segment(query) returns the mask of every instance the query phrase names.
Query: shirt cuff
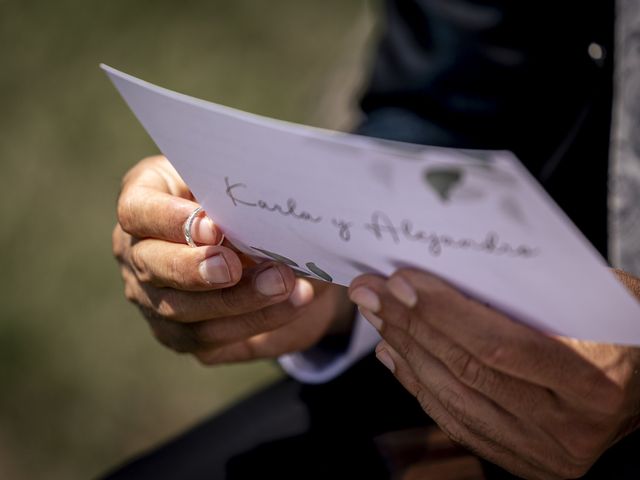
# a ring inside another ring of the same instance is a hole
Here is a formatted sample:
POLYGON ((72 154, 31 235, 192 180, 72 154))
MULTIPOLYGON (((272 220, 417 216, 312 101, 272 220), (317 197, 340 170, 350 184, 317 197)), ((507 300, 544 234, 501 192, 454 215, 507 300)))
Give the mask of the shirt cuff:
POLYGON ((340 352, 315 347, 303 352, 297 352, 280 356, 278 360, 285 372, 295 379, 303 383, 323 383, 335 378, 367 354, 373 351, 380 338, 378 332, 357 312, 350 340, 346 349, 340 352))

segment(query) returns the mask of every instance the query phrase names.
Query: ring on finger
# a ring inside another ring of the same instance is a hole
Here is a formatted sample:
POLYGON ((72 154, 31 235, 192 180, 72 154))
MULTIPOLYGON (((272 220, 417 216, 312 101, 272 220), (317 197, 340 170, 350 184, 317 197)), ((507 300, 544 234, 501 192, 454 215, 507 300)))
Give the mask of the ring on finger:
MULTIPOLYGON (((197 207, 188 217, 184 223, 183 228, 183 232, 185 240, 188 245, 192 247, 198 247, 194 240, 191 232, 193 224, 195 220, 203 210, 202 207, 197 207)), ((216 245, 219 246, 224 242, 225 238, 224 233, 223 233, 219 241, 216 245)))

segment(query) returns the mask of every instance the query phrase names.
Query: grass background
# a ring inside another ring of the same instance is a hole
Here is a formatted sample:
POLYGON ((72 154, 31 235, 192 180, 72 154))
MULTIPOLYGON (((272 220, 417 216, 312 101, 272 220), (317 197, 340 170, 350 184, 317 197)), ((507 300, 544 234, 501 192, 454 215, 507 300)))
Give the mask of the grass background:
POLYGON ((136 160, 158 151, 98 67, 100 61, 157 84, 192 95, 268 116, 332 128, 347 128, 354 120, 353 92, 358 89, 377 7, 361 0, 181 0, 111 0, 107 2, 71 0, 0 0, 0 266, 0 478, 89 478, 176 433, 282 374, 271 361, 206 369, 188 357, 175 355, 156 344, 138 312, 124 300, 118 270, 111 256, 110 235, 115 219, 114 209, 121 176, 136 160))

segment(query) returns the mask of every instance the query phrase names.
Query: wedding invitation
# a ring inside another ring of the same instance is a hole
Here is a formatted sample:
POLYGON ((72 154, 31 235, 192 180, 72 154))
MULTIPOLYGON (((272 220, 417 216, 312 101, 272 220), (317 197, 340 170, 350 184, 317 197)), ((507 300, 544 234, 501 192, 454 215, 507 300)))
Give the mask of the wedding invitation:
POLYGON ((392 142, 273 120, 169 91, 103 65, 102 67, 142 125, 188 185, 203 208, 236 247, 251 256, 281 261, 305 276, 344 285, 362 273, 389 275, 402 266, 426 270, 520 321, 547 332, 590 340, 640 345, 640 304, 617 280, 608 265, 511 152, 464 150, 392 142))

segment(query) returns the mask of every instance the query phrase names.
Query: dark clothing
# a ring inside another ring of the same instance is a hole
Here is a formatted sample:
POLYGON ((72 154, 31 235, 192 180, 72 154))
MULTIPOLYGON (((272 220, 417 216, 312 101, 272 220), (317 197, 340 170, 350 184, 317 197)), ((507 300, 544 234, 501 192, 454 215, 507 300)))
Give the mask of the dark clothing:
POLYGON ((291 379, 285 379, 201 424, 189 432, 106 477, 111 480, 168 479, 194 480, 215 479, 294 479, 298 480, 355 479, 380 480, 389 478, 384 460, 377 452, 374 438, 381 433, 428 423, 429 419, 412 397, 405 392, 395 379, 372 355, 354 366, 345 374, 323 385, 303 385, 291 379))
MULTIPOLYGON (((388 460, 378 449, 377 437, 387 432, 427 425, 430 421, 413 397, 406 392, 389 372, 371 355, 356 364, 344 374, 328 383, 319 385, 303 385, 292 379, 285 379, 244 400, 226 411, 207 420, 180 436, 105 476, 105 480, 209 480, 218 479, 239 480, 254 479, 305 480, 350 479, 382 480, 390 478, 388 460)), ((608 451, 584 479, 589 480, 637 480, 640 476, 640 459, 637 454, 640 436, 637 431, 608 451)), ((486 462, 483 466, 486 478, 492 480, 507 480, 517 478, 486 462)))
POLYGON ((398 0, 386 2, 387 24, 375 63, 371 83, 361 103, 367 118, 359 130, 363 134, 410 142, 444 146, 511 150, 537 178, 601 253, 606 255, 607 233, 607 165, 612 98, 614 2, 607 0, 549 2, 526 0, 398 0), (587 54, 591 43, 599 44, 605 53, 604 60, 594 60, 587 54))
MULTIPOLYGON (((552 2, 524 0, 398 0, 386 2, 387 21, 369 87, 361 103, 366 119, 359 129, 361 134, 424 144, 471 148, 512 149, 603 255, 607 247, 607 165, 611 111, 614 2, 608 0, 552 2), (586 51, 591 43, 601 45, 606 57, 593 60, 586 51)), ((289 378, 269 388, 115 473, 111 479, 179 478, 188 480, 218 478, 240 479, 253 478, 389 478, 385 460, 376 449, 375 437, 382 433, 426 424, 431 421, 412 398, 371 355, 338 378, 321 386, 302 385, 289 378)), ((637 454, 640 434, 634 434, 615 446, 599 461, 587 478, 640 479, 640 461, 637 454)), ((486 463, 485 468, 488 479, 514 478, 500 469, 486 463)))

